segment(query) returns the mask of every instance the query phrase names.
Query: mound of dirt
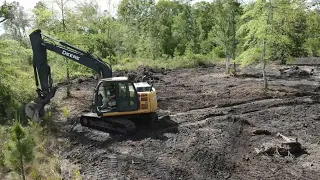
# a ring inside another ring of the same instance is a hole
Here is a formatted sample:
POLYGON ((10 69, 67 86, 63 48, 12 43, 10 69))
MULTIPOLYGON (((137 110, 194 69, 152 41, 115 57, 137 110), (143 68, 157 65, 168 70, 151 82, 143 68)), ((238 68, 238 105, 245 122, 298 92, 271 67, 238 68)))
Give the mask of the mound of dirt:
POLYGON ((121 71, 117 71, 113 73, 115 77, 123 76, 127 76, 130 80, 134 82, 151 81, 161 81, 161 76, 166 74, 166 72, 164 68, 158 69, 154 69, 150 67, 146 66, 140 66, 136 69, 138 70, 130 71, 125 70, 121 71))

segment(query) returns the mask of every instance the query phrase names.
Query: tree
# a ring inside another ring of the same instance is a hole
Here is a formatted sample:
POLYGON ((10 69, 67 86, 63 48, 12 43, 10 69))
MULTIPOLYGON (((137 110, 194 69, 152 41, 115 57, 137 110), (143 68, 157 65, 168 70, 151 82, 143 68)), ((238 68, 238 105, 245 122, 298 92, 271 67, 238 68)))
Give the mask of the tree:
MULTIPOLYGON (((55 0, 55 2, 58 6, 60 10, 61 14, 61 19, 62 31, 58 34, 62 34, 64 36, 62 37, 67 37, 66 34, 67 34, 66 29, 66 18, 65 20, 67 8, 67 3, 71 1, 72 0, 55 0)), ((66 66, 66 72, 67 86, 67 97, 69 97, 71 96, 70 89, 70 74, 69 63, 69 59, 65 58, 66 66)))
MULTIPOLYGON (((199 33, 196 24, 195 17, 193 14, 192 7, 190 4, 186 3, 180 5, 179 12, 173 19, 172 32, 173 30, 173 37, 175 40, 177 44, 177 49, 180 55, 185 54, 186 49, 188 46, 192 53, 199 53, 200 51, 200 45, 199 45, 197 37, 199 33)), ((170 50, 173 52, 174 50, 175 49, 170 50)))
POLYGON ((320 13, 315 10, 310 10, 308 14, 307 23, 307 35, 308 35, 305 45, 308 50, 310 55, 314 57, 319 56, 320 56, 320 34, 319 36, 320 28, 320 13))
MULTIPOLYGON (((160 50, 161 54, 165 54, 172 57, 176 48, 179 49, 185 47, 180 47, 177 41, 178 41, 178 35, 174 35, 174 18, 181 12, 181 7, 179 3, 178 2, 161 0, 155 5, 154 9, 154 13, 152 14, 153 20, 152 29, 150 29, 151 37, 154 41, 158 41, 159 42, 158 47, 160 47, 159 52, 160 50)), ((182 54, 183 49, 178 51, 182 54)), ((177 27, 176 29, 175 31, 177 31, 177 27)))
MULTIPOLYGON (((11 11, 12 5, 7 3, 6 0, 2 6, 1 4, 0 11, 0 23, 4 22, 8 19, 10 19, 14 15, 11 11)), ((14 1, 13 3, 15 3, 14 1)))
MULTIPOLYGON (((123 26, 124 32, 121 45, 123 48, 127 50, 127 54, 131 57, 138 55, 142 57, 150 54, 154 57, 161 53, 161 49, 159 47, 161 43, 160 41, 158 32, 161 20, 156 19, 161 15, 157 12, 156 5, 154 0, 147 1, 137 0, 122 0, 118 8, 119 20, 123 26)), ((162 2, 163 1, 159 1, 158 4, 162 2)), ((171 42, 166 42, 169 44, 171 42)))
POLYGON ((56 13, 48 8, 47 4, 41 1, 39 1, 32 10, 33 14, 33 18, 34 20, 32 26, 37 29, 42 29, 50 33, 55 33, 60 29, 59 26, 60 23, 56 17, 57 15, 56 13))
POLYGON ((307 32, 308 27, 307 22, 308 18, 307 17, 307 13, 306 0, 301 0, 292 2, 288 0, 277 0, 275 4, 280 11, 278 16, 281 16, 281 12, 286 14, 288 26, 288 37, 290 38, 291 42, 290 46, 289 47, 290 52, 290 56, 295 57, 302 57, 307 56, 307 51, 304 46, 305 43, 308 35, 307 32))
POLYGON ((6 147, 6 150, 4 154, 5 164, 14 170, 20 170, 22 176, 24 180, 25 180, 24 163, 31 162, 34 158, 34 154, 33 150, 35 146, 35 143, 32 137, 29 136, 19 122, 15 122, 12 128, 12 131, 11 138, 6 147))
POLYGON ((238 59, 243 64, 241 65, 246 65, 250 64, 254 62, 262 62, 263 66, 262 70, 263 74, 264 82, 264 88, 267 89, 267 81, 265 69, 267 59, 270 53, 266 52, 268 46, 274 32, 270 33, 270 23, 272 16, 272 7, 271 3, 267 3, 266 0, 257 0, 256 2, 251 4, 247 6, 244 13, 241 18, 244 22, 237 31, 238 35, 242 37, 244 41, 243 48, 244 48, 242 54, 239 55, 238 59))
POLYGON ((3 23, 5 31, 11 35, 12 39, 18 40, 22 45, 27 46, 26 31, 26 29, 30 26, 30 22, 28 18, 28 16, 24 9, 24 7, 20 6, 19 2, 15 2, 15 1, 10 4, 10 14, 13 14, 3 23))
POLYGON ((235 0, 229 0, 225 1, 217 0, 215 5, 215 9, 216 15, 214 16, 215 18, 215 24, 210 32, 210 35, 212 39, 212 41, 222 47, 225 53, 226 57, 226 72, 229 73, 229 70, 230 58, 235 59, 236 43, 236 37, 237 21, 236 21, 240 14, 241 14, 240 3, 235 0))
POLYGON ((215 12, 214 3, 204 2, 206 1, 202 1, 197 3, 193 6, 193 12, 198 29, 198 36, 197 38, 199 42, 200 46, 200 53, 205 54, 207 54, 211 52, 214 46, 213 42, 212 44, 212 39, 208 38, 210 32, 215 23, 214 16, 215 16, 215 12))
MULTIPOLYGON (((2 83, 1 80, 2 78, 0 73, 0 124, 5 124, 7 121, 7 117, 9 117, 11 113, 9 112, 12 111, 12 95, 10 93, 10 88, 2 83)), ((2 65, 1 61, 0 64, 1 65, 2 65)))

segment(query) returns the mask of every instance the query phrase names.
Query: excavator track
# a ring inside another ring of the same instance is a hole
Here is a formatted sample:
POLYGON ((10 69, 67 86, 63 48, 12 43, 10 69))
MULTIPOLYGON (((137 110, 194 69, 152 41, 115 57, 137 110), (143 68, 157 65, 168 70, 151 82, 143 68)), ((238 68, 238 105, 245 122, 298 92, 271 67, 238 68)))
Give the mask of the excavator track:
POLYGON ((128 119, 120 117, 100 117, 93 113, 89 113, 82 116, 81 116, 80 120, 80 124, 85 127, 86 127, 109 133, 115 133, 125 135, 131 135, 135 133, 136 131, 136 126, 134 122, 128 119))

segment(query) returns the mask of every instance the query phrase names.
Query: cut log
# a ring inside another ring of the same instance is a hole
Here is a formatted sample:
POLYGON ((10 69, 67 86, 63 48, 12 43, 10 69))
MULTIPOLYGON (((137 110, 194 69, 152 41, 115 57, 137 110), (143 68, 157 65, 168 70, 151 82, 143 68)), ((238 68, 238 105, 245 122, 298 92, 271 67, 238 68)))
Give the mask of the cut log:
POLYGON ((257 130, 253 130, 252 133, 254 135, 271 135, 271 132, 267 130, 263 129, 255 129, 257 130))
POLYGON ((283 141, 277 140, 277 139, 271 142, 265 143, 264 143, 260 149, 256 148, 255 147, 255 151, 258 153, 256 154, 266 154, 271 155, 278 154, 282 156, 298 155, 301 154, 307 153, 300 143, 299 143, 297 138, 290 138, 285 136, 280 133, 277 133, 277 137, 280 137, 283 141))
POLYGON ((289 143, 296 142, 297 142, 297 138, 293 139, 294 138, 290 138, 285 136, 280 133, 277 133, 277 137, 280 137, 284 140, 289 143))
POLYGON ((291 67, 287 67, 279 69, 280 73, 280 75, 284 75, 288 77, 295 76, 310 76, 314 74, 314 69, 307 67, 301 68, 297 66, 293 66, 291 67))

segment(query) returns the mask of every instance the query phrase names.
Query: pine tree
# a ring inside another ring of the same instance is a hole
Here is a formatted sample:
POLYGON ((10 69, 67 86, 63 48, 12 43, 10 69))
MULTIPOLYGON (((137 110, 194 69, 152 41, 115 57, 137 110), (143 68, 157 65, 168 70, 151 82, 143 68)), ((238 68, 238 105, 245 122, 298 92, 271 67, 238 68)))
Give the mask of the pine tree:
POLYGON ((15 122, 15 123, 12 128, 12 132, 10 140, 6 146, 4 154, 5 164, 11 169, 16 171, 20 171, 23 178, 23 180, 25 180, 24 163, 30 162, 34 159, 34 155, 33 150, 35 146, 35 144, 33 138, 29 136, 19 122, 15 122))

